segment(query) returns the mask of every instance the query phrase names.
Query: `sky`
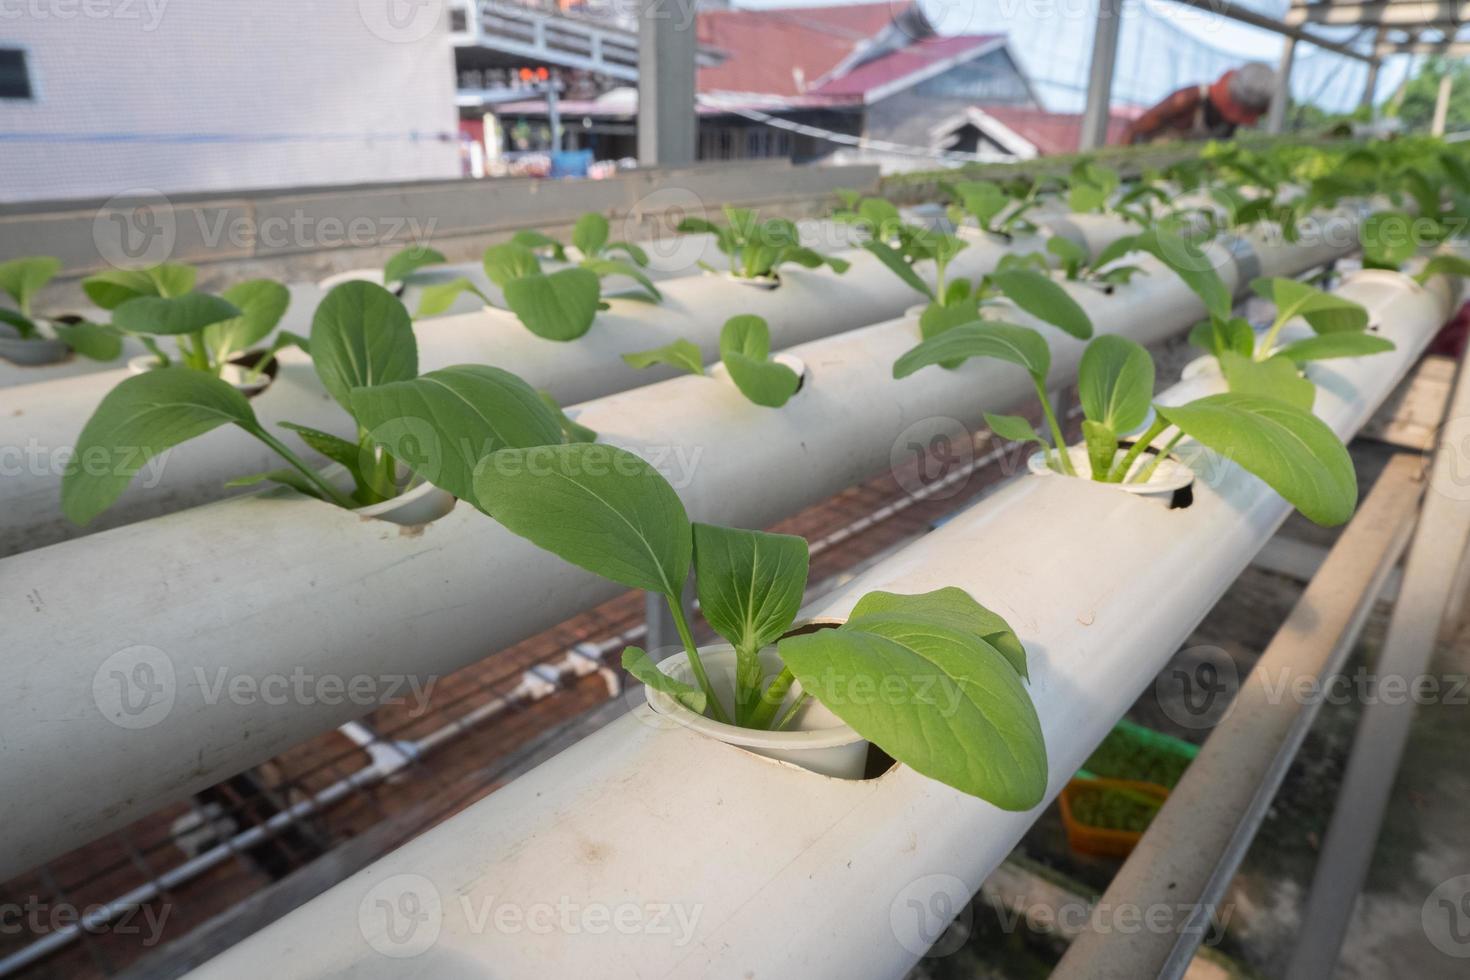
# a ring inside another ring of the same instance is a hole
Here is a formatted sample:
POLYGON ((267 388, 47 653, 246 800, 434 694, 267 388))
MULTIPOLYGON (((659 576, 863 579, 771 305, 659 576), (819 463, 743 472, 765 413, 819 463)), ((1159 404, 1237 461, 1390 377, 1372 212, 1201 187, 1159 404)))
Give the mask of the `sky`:
MULTIPOLYGON (((1223 71, 1253 59, 1277 68, 1283 44, 1281 36, 1168 0, 1124 0, 1124 16, 1112 94, 1115 104, 1150 105, 1181 86, 1216 79, 1223 71)), ((1083 105, 1098 0, 920 0, 927 15, 943 34, 1007 33, 1011 49, 1036 87, 1046 107, 1054 111, 1079 111, 1083 105)), ((1367 77, 1365 64, 1299 43, 1292 78, 1293 97, 1331 111, 1347 111, 1357 106, 1367 77)), ((1410 58, 1401 57, 1385 63, 1376 89, 1379 102, 1388 97, 1407 72, 1410 58)), ((736 0, 736 6, 749 8, 827 5, 834 0, 736 0)), ((1279 18, 1284 13, 1287 0, 1240 0, 1241 4, 1279 18)), ((879 0, 897 5, 904 0, 879 0)))

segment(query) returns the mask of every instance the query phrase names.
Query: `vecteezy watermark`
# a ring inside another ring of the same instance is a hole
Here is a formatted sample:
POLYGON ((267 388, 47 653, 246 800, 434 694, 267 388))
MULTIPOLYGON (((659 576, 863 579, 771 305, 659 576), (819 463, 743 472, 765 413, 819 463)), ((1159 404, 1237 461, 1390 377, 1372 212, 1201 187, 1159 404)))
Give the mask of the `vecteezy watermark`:
POLYGON ((890 471, 898 485, 910 496, 938 500, 951 498, 965 490, 974 462, 974 440, 966 426, 958 420, 944 416, 930 416, 905 427, 890 448, 890 471))
MULTIPOLYGON (((411 44, 427 38, 438 26, 445 16, 448 6, 445 0, 358 0, 359 15, 363 23, 372 34, 388 43, 411 44)), ((471 8, 476 6, 473 0, 467 0, 471 8)))
POLYGON ((26 935, 37 938, 76 927, 91 935, 108 934, 127 937, 139 937, 140 946, 153 947, 161 941, 164 929, 173 909, 172 904, 151 902, 129 907, 113 915, 108 907, 98 904, 81 906, 64 902, 48 902, 37 896, 29 896, 21 901, 0 901, 0 936, 26 935))
POLYGON ((359 931, 375 951, 392 958, 412 958, 427 952, 439 939, 448 913, 453 912, 460 926, 470 935, 543 936, 607 935, 664 937, 674 949, 693 943, 704 906, 667 902, 631 902, 611 903, 576 901, 569 896, 537 901, 513 901, 497 895, 459 895, 454 903, 446 906, 436 883, 422 875, 402 872, 377 882, 363 895, 358 908, 359 931))
POLYGON ((395 874, 377 883, 365 893, 359 904, 358 915, 359 930, 369 945, 380 954, 394 958, 413 958, 429 950, 438 939, 443 923, 443 905, 439 891, 430 879, 418 874, 395 874))
MULTIPOLYGON (((298 666, 286 671, 258 674, 234 673, 225 665, 209 669, 196 665, 181 676, 203 705, 328 706, 350 705, 366 709, 384 706, 407 706, 412 718, 426 712, 439 679, 438 675, 317 673, 298 666)), ((120 650, 101 662, 92 679, 93 702, 103 717, 120 727, 134 730, 150 728, 164 721, 172 712, 179 696, 181 675, 172 658, 158 647, 139 645, 120 650)))
POLYGON ((1435 492, 1456 501, 1470 500, 1470 416, 1456 416, 1446 420, 1440 434, 1439 464, 1431 468, 1430 487, 1435 492))
POLYGON ((157 265, 173 256, 177 243, 178 231, 172 203, 160 191, 149 188, 134 188, 113 196, 93 216, 93 240, 100 257, 110 265, 120 268, 157 265))
POLYGON ((1181 650, 1155 679, 1155 696, 1166 716, 1180 727, 1199 730, 1211 728, 1218 724, 1228 710, 1239 688, 1239 671, 1231 655, 1221 647, 1202 645, 1181 650))
POLYGON ((1426 936, 1434 947, 1448 956, 1459 958, 1470 958, 1470 874, 1463 874, 1444 881, 1431 892, 1421 907, 1421 925, 1426 936))
POLYGON ((707 241, 703 236, 686 234, 678 230, 681 223, 688 218, 715 220, 707 211, 704 201, 690 189, 677 186, 663 186, 641 197, 628 211, 623 220, 622 240, 637 241, 648 257, 650 270, 662 273, 674 274, 692 271, 705 256, 707 241))
POLYGON ((157 29, 171 0, 0 0, 0 21, 14 21, 24 19, 43 21, 107 20, 136 24, 142 31, 151 32, 157 29))
POLYGON ((904 949, 915 956, 941 957, 961 949, 971 930, 973 913, 970 903, 971 891, 960 878, 948 874, 930 874, 908 883, 894 896, 890 904, 890 927, 895 938, 904 949))
POLYGON ((515 453, 496 452, 481 458, 476 466, 476 472, 487 467, 502 475, 515 477, 524 475, 539 479, 561 476, 572 479, 614 475, 636 476, 642 474, 644 463, 654 468, 677 490, 691 485, 703 455, 703 446, 667 445, 639 445, 637 458, 609 452, 604 454, 588 453, 572 456, 560 454, 555 446, 535 447, 515 453))
POLYGON ((93 477, 114 476, 131 478, 142 473, 142 479, 138 481, 142 489, 152 489, 161 483, 172 448, 155 454, 151 447, 136 446, 120 447, 92 446, 78 456, 73 445, 46 447, 32 436, 22 445, 0 446, 0 477, 59 477, 70 472, 79 471, 93 477))

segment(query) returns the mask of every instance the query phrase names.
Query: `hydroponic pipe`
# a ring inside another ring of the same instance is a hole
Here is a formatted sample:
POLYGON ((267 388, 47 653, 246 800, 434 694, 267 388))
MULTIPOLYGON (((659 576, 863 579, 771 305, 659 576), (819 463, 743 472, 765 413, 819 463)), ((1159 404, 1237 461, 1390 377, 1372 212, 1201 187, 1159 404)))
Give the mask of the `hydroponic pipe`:
MULTIPOLYGON (((0 687, 0 739, 8 758, 0 773, 0 824, 6 826, 0 880, 363 713, 369 706, 343 697, 267 699, 259 689, 301 670, 336 685, 354 677, 383 699, 410 673, 420 679, 447 674, 616 594, 618 589, 549 556, 463 504, 439 521, 409 531, 285 493, 270 492, 175 514, 1 560, 0 618, 8 627, 7 667, 26 684, 0 687), (229 683, 244 685, 245 694, 232 698, 229 683), (44 813, 26 801, 47 799, 44 813)), ((909 446, 979 426, 982 410, 1005 411, 1033 393, 1024 372, 996 361, 972 361, 959 370, 896 383, 890 365, 919 339, 912 320, 901 320, 792 348, 809 370, 802 389, 782 410, 759 409, 719 377, 684 377, 580 405, 576 417, 610 442, 640 453, 667 472, 697 520, 762 527, 912 456, 909 446)), ((1100 332, 1124 333, 1142 342, 1160 341, 1199 320, 1203 306, 1176 275, 1145 256, 1146 273, 1113 295, 1072 287, 1100 332)), ((1053 380, 1072 379, 1084 343, 1043 327, 1053 339, 1053 380)), ((1228 284, 1236 284, 1233 259, 1216 249, 1228 284)))
MULTIPOLYGON (((268 975, 281 978, 440 976, 666 978, 798 976, 895 977, 920 959, 1040 812, 1008 813, 896 765, 876 780, 850 781, 822 777, 715 742, 639 708, 311 901, 192 973, 203 980, 268 975)), ((1284 499, 1233 465, 1201 458, 1191 506, 1173 511, 1091 482, 1050 476, 1024 476, 805 611, 811 617, 842 617, 870 589, 915 593, 959 585, 1007 618, 1029 651, 1030 691, 1044 730, 1054 797, 1291 511, 1284 499)), ((1381 331, 1399 346, 1392 354, 1317 364, 1318 414, 1345 438, 1358 429, 1406 373, 1448 312, 1438 298, 1395 273, 1350 276, 1338 293, 1370 304, 1381 331)), ((1120 935, 1146 921, 1150 928, 1179 928, 1187 909, 1117 910, 1120 935)), ((1218 390, 1219 381, 1201 379, 1172 388, 1165 398, 1179 403, 1218 390)))
MULTIPOLYGON (((662 346, 682 337, 699 345, 708 362, 717 358, 720 329, 731 316, 750 312, 767 318, 775 347, 783 347, 897 317, 919 297, 866 250, 841 253, 853 264, 841 277, 826 269, 782 269, 780 288, 768 289, 716 275, 687 276, 665 282, 660 305, 616 298, 585 336, 572 343, 551 342, 531 334, 510 312, 495 310, 421 320, 415 325, 421 372, 464 363, 487 363, 512 371, 567 405, 672 376, 674 368, 635 369, 622 361, 622 354, 662 346)), ((128 375, 123 369, 0 392, 0 447, 16 447, 0 485, 0 556, 229 496, 228 479, 276 468, 280 461, 263 443, 228 425, 170 451, 146 467, 107 513, 82 530, 60 515, 61 474, 78 434, 105 393, 128 375)), ((254 411, 269 431, 287 420, 355 439, 354 423, 326 395, 306 354, 286 351, 273 384, 251 400, 254 411)), ((951 265, 952 276, 979 277, 1008 252, 1045 251, 1042 236, 1019 238, 1008 244, 975 233, 951 265)), ((1116 238, 1131 231, 1121 219, 1078 215, 1069 224, 1107 229, 1094 234, 1116 238)))

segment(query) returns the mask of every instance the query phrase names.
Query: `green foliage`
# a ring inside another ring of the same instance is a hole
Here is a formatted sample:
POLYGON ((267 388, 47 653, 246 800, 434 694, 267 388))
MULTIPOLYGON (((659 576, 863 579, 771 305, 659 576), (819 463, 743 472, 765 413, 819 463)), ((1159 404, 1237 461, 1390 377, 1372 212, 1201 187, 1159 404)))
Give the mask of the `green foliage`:
POLYGON ((734 384, 752 403, 771 408, 780 408, 795 394, 801 383, 801 376, 789 367, 770 358, 770 331, 764 319, 750 314, 729 318, 722 328, 720 339, 721 358, 734 384))
POLYGON ((790 263, 807 268, 816 268, 826 265, 839 274, 846 272, 849 266, 848 261, 832 256, 826 256, 800 244, 799 231, 794 223, 782 218, 759 220, 753 211, 726 205, 723 210, 726 221, 724 225, 701 218, 685 218, 678 226, 679 231, 685 233, 709 233, 715 237, 718 249, 730 260, 730 273, 738 278, 755 279, 777 279, 780 266, 790 263))

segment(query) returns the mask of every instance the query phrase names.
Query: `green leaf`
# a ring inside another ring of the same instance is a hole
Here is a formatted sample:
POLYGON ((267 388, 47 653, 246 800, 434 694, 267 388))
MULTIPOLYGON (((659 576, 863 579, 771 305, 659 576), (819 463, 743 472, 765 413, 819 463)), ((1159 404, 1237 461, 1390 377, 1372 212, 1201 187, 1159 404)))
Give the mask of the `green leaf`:
POLYGON ((489 299, 466 277, 457 277, 449 281, 421 286, 420 292, 420 304, 416 315, 421 318, 440 315, 452 307, 460 294, 467 291, 475 294, 487 305, 491 305, 489 299))
POLYGON ((604 251, 610 253, 621 250, 636 266, 645 267, 649 265, 649 258, 646 251, 641 247, 633 243, 617 241, 608 243, 604 251))
POLYGON ((170 335, 193 334, 211 325, 242 316, 242 311, 230 302, 208 294, 190 293, 174 298, 143 296, 127 300, 113 311, 113 326, 128 333, 170 335))
POLYGON ((622 653, 622 668, 646 686, 672 697, 696 714, 703 715, 707 704, 707 698, 700 689, 675 679, 662 671, 642 648, 629 646, 622 653))
POLYGON ((484 459, 474 477, 474 500, 482 510, 512 531, 569 562, 626 586, 656 592, 677 603, 689 573, 692 551, 692 533, 687 515, 677 493, 661 474, 638 456, 607 444, 577 444, 501 450, 484 459))
POLYGON ((1151 254, 1177 274, 1200 297, 1209 315, 1229 320, 1233 304, 1229 291, 1208 257, 1200 248, 1173 232, 1161 227, 1154 227, 1131 239, 1133 248, 1151 254))
POLYGON ((1042 801, 1047 787, 1047 756, 1038 717, 1014 667, 996 648, 974 632, 935 622, 928 616, 887 611, 848 620, 842 627, 780 640, 779 653, 804 688, 864 737, 916 771, 1009 810, 1028 810, 1042 801))
POLYGON ((511 240, 512 244, 519 245, 535 252, 547 252, 558 261, 568 261, 564 246, 557 240, 538 231, 530 230, 523 230, 515 233, 511 240))
POLYGON ((81 284, 84 292, 98 306, 107 310, 113 310, 126 301, 143 296, 159 296, 158 287, 153 278, 145 270, 121 269, 108 269, 84 279, 81 284))
POLYGON ((1465 278, 1470 277, 1470 260, 1456 255, 1441 254, 1430 257, 1422 269, 1413 278, 1422 285, 1427 283, 1429 279, 1437 275, 1444 275, 1465 278))
POLYGON ((1340 524, 1350 518, 1357 502, 1357 484, 1351 458, 1336 434, 1313 414, 1276 399, 1232 392, 1205 397, 1183 406, 1156 406, 1157 413, 1196 441, 1231 460, 1266 482, 1312 521, 1325 526, 1340 524))
POLYGON ((1276 322, 1285 322, 1300 315, 1319 334, 1363 331, 1369 322, 1369 313, 1360 304, 1318 289, 1306 283, 1287 278, 1259 278, 1250 283, 1254 292, 1277 305, 1276 322))
POLYGON ((1012 269, 1008 271, 992 273, 990 279, 1012 303, 1023 310, 1079 339, 1086 339, 1092 337, 1093 327, 1087 314, 1065 289, 1046 274, 1028 269, 1012 269))
POLYGON ((1025 650, 1018 636, 1004 618, 978 602, 964 590, 956 587, 945 587, 926 593, 910 595, 876 591, 865 594, 854 607, 849 618, 853 619, 890 613, 918 616, 980 635, 1003 655, 1022 678, 1029 679, 1025 650))
POLYGON ((609 238, 609 224, 607 219, 599 213, 589 212, 581 216, 575 224, 572 236, 572 244, 580 250, 584 258, 595 258, 603 249, 609 238))
POLYGON ((893 375, 896 379, 906 377, 923 367, 935 364, 958 363, 972 357, 995 357, 1021 366, 1035 379, 1043 383, 1050 368, 1050 352, 1045 340, 1040 333, 1030 328, 998 322, 962 324, 923 342, 900 357, 894 364, 893 375))
POLYGON ((337 284, 322 300, 314 314, 310 339, 310 350, 316 371, 325 388, 344 409, 352 413, 353 389, 413 379, 418 373, 416 343, 409 314, 399 299, 383 287, 368 282, 354 281, 337 284))
POLYGON ((1069 277, 1075 278, 1076 273, 1088 260, 1087 251, 1081 246, 1062 235, 1052 235, 1047 240, 1046 245, 1047 251, 1056 256, 1061 262, 1069 277))
POLYGON ((741 315, 729 319, 722 328, 720 340, 721 358, 734 384, 751 402, 765 407, 778 408, 785 404, 800 387, 802 377, 789 367, 769 359, 770 341, 769 329, 764 319, 753 315, 741 315))
POLYGON ((1093 340, 1084 352, 1079 365, 1078 393, 1086 418, 1103 425, 1118 434, 1130 432, 1143 423, 1148 415, 1152 398, 1155 375, 1153 360, 1145 348, 1133 341, 1116 335, 1104 335, 1093 340))
POLYGON ((110 327, 85 321, 73 323, 53 323, 52 327, 56 336, 75 352, 90 359, 100 361, 112 361, 122 354, 122 339, 118 332, 110 327))
POLYGON ((1262 361, 1230 351, 1224 351, 1218 355, 1221 369, 1230 391, 1278 399, 1310 412, 1315 400, 1316 389, 1312 383, 1302 377, 1295 361, 1279 354, 1262 361))
POLYGON ((1119 446, 1118 433, 1106 424, 1089 418, 1083 420, 1082 427, 1084 442, 1092 474, 1107 474, 1113 466, 1119 446))
POLYGON ((1087 161, 1081 161, 1073 168, 1069 185, 1069 206, 1073 212, 1085 212, 1103 210, 1121 181, 1117 172, 1087 161))
POLYGON ((649 300, 656 303, 662 301, 662 295, 648 276, 640 269, 628 262, 619 259, 593 258, 582 261, 582 266, 594 272, 600 279, 620 275, 633 279, 645 292, 649 300))
POLYGON ((267 482, 283 485, 302 494, 319 500, 323 499, 321 489, 304 477, 300 471, 293 468, 282 468, 274 470, 236 478, 228 481, 223 485, 227 488, 240 488, 256 486, 267 482))
POLYGON ((214 353, 217 361, 226 361, 234 354, 245 351, 262 341, 275 329, 290 303, 290 292, 283 284, 267 279, 258 279, 238 283, 222 293, 222 298, 240 310, 240 316, 212 324, 205 329, 205 342, 214 353))
POLYGON ((60 271, 62 264, 58 258, 46 256, 20 258, 0 263, 0 289, 9 294, 22 312, 28 315, 35 295, 60 271))
POLYGON ((884 242, 874 239, 864 243, 862 247, 871 253, 904 282, 917 292, 931 300, 935 299, 934 291, 927 282, 914 271, 902 254, 884 242))
POLYGON ((958 301, 942 305, 937 303, 930 303, 921 314, 919 320, 920 336, 925 339, 938 336, 960 325, 974 323, 981 320, 978 302, 968 296, 958 301))
POLYGON ((1344 332, 1316 336, 1293 342, 1280 349, 1277 356, 1288 358, 1299 364, 1310 361, 1346 357, 1367 356, 1394 350, 1395 346, 1391 341, 1376 334, 1344 332))
POLYGON ((364 450, 362 446, 327 432, 291 422, 280 422, 281 427, 295 432, 305 444, 326 458, 343 466, 355 475, 360 473, 363 462, 364 450))
POLYGON ((407 282, 410 276, 419 269, 433 265, 443 264, 448 261, 443 254, 432 248, 421 245, 414 245, 405 248, 393 255, 384 266, 383 285, 387 287, 396 282, 407 282))
POLYGON ((489 246, 483 254, 483 266, 490 281, 503 290, 510 282, 524 277, 537 275, 541 273, 540 263, 533 251, 525 246, 514 242, 489 246))
POLYGON ((500 449, 555 445, 562 442, 562 427, 534 389, 512 373, 486 365, 459 365, 430 372, 417 378, 353 389, 351 410, 371 440, 411 468, 416 475, 462 499, 474 499, 476 468, 482 459, 500 449))
POLYGON ((1247 357, 1253 356, 1256 340, 1254 331, 1247 320, 1237 317, 1222 319, 1213 317, 1195 325, 1190 331, 1189 342, 1218 357, 1221 352, 1229 350, 1247 357))
POLYGON ((85 525, 110 506, 148 460, 179 444, 231 422, 254 432, 260 429, 246 397, 229 384, 206 373, 182 367, 164 367, 124 379, 104 397, 78 437, 73 457, 63 474, 61 501, 63 513, 77 525, 85 525))
POLYGON ((545 406, 553 413, 557 420, 566 441, 572 443, 588 443, 595 442, 598 437, 598 433, 586 426, 581 425, 569 417, 549 392, 542 390, 537 393, 545 406))
POLYGON ((695 572, 700 610, 711 627, 737 650, 737 724, 748 718, 760 699, 763 675, 758 651, 779 639, 791 625, 800 607, 808 574, 808 545, 801 537, 695 523, 693 527, 695 572))
POLYGON ((146 274, 152 280, 158 296, 168 298, 182 297, 194 288, 198 271, 194 266, 178 263, 163 263, 145 270, 146 274))
POLYGON ((1414 218, 1402 211, 1379 211, 1370 215, 1363 223, 1360 229, 1360 243, 1363 248, 1366 265, 1397 270, 1404 263, 1417 254, 1420 244, 1414 233, 1414 218))
POLYGON ((546 275, 529 275, 502 284, 508 306, 531 332, 548 340, 569 341, 581 338, 591 327, 599 307, 600 295, 600 282, 596 273, 586 268, 568 268, 546 275))
POLYGON ((703 354, 699 347, 690 341, 681 338, 661 347, 623 354, 622 359, 631 366, 637 369, 644 369, 660 364, 668 365, 695 375, 703 375, 703 354))
POLYGON ((1012 442, 1025 443, 1035 442, 1044 446, 1048 443, 1038 434, 1030 421, 1020 416, 987 413, 983 415, 987 425, 998 437, 1012 442))
POLYGON ((35 323, 29 318, 14 310, 6 308, 0 308, 0 323, 4 323, 14 327, 20 338, 31 338, 38 335, 39 331, 35 323))

